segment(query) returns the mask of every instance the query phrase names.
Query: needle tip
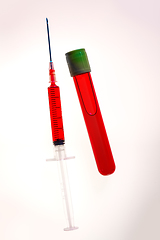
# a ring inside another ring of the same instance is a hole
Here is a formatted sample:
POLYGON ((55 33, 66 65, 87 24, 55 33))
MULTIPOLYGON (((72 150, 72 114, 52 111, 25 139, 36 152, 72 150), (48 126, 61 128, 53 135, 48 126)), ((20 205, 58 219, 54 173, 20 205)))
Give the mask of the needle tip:
POLYGON ((46 22, 48 23, 48 18, 46 18, 46 22))

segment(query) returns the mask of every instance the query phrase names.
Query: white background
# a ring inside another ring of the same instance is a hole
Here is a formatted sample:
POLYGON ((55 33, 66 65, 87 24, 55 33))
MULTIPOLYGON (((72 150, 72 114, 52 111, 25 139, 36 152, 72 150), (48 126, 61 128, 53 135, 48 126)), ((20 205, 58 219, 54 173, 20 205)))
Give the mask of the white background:
POLYGON ((53 239, 84 240, 141 240, 160 239, 159 223, 160 219, 160 126, 160 13, 160 2, 156 0, 142 1, 112 0, 51 1, 47 0, 43 1, 34 0, 16 1, 8 0, 1 2, 0 9, 0 154, 0 240, 49 240, 53 239), (84 122, 73 80, 70 76, 64 53, 79 48, 85 48, 88 56, 92 71, 92 76, 103 117, 116 165, 116 170, 113 175, 105 177, 99 174, 97 169, 84 122), (56 162, 45 162, 46 158, 53 158, 53 151, 47 91, 49 58, 45 17, 49 20, 53 60, 61 93, 62 110, 67 151, 75 155, 77 159, 68 161, 68 166, 76 225, 80 228, 71 232, 64 232, 65 220, 56 162))

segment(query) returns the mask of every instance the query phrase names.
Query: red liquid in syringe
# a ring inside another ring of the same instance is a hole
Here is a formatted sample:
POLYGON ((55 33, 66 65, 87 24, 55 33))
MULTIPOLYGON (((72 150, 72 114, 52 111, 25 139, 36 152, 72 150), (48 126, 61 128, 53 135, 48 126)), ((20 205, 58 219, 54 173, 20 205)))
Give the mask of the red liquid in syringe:
POLYGON ((49 72, 51 85, 48 88, 49 105, 50 109, 50 114, 52 133, 52 137, 54 145, 59 145, 64 144, 64 134, 63 125, 62 114, 60 96, 60 92, 59 88, 55 83, 55 73, 54 69, 50 69, 49 72))

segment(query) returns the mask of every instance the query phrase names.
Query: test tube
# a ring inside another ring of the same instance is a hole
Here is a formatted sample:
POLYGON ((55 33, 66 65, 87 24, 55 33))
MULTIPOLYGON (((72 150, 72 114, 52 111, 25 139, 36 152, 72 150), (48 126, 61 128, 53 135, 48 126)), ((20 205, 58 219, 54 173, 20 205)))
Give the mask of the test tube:
POLYGON ((86 126, 97 165, 99 172, 103 175, 107 175, 112 174, 115 170, 115 165, 111 149, 106 131, 99 105, 95 90, 90 72, 91 71, 87 55, 85 49, 79 49, 66 53, 66 58, 71 76, 73 77, 74 82, 78 96, 82 111, 86 126))

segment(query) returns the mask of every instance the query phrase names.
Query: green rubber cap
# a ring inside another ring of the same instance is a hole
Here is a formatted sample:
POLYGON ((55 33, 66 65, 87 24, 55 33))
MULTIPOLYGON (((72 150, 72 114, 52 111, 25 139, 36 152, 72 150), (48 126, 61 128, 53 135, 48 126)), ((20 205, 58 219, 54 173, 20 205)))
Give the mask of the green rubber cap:
POLYGON ((78 50, 71 51, 65 54, 71 76, 73 77, 79 74, 85 73, 87 72, 91 72, 91 71, 87 55, 85 49, 76 49, 78 50))

